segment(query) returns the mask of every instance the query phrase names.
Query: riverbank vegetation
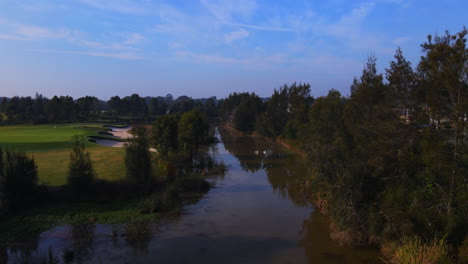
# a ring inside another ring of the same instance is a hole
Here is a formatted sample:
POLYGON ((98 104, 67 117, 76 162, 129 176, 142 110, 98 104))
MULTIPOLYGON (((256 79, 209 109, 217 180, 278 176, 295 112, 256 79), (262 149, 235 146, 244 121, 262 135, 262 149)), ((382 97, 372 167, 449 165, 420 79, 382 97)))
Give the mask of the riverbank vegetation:
POLYGON ((437 263, 424 258, 440 256, 441 261, 446 257, 456 261, 466 261, 461 253, 468 233, 468 158, 464 150, 467 143, 468 83, 468 51, 466 47, 467 30, 463 29, 460 33, 428 37, 427 42, 421 45, 423 53, 420 62, 415 68, 405 58, 401 49, 397 49, 394 59, 384 74, 377 72, 377 59, 373 56, 369 57, 361 76, 353 80, 350 97, 345 97, 335 90, 331 90, 327 96, 314 99, 310 94, 310 84, 286 85, 275 91, 270 99, 263 103, 255 94, 233 94, 220 102, 220 114, 237 129, 246 133, 255 132, 273 139, 288 139, 305 152, 310 165, 315 171, 313 188, 317 207, 330 216, 334 230, 332 235, 342 243, 352 245, 384 245, 398 241, 400 246, 394 253, 396 263, 437 263), (405 254, 414 255, 416 251, 423 255, 421 260, 417 255, 412 261, 403 260, 405 254))

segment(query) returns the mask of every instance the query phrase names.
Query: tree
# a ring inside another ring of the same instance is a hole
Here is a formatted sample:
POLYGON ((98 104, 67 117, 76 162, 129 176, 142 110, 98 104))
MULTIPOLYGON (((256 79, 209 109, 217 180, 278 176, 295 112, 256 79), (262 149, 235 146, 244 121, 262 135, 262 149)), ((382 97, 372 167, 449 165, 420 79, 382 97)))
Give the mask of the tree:
POLYGON ((318 177, 322 177, 324 181, 332 185, 337 182, 337 177, 343 169, 344 162, 344 158, 343 154, 345 150, 344 139, 345 134, 344 127, 343 113, 345 105, 347 101, 338 91, 331 89, 327 96, 318 98, 311 107, 309 111, 309 116, 305 136, 301 137, 303 141, 302 145, 314 167, 318 170, 318 177))
POLYGON ((173 152, 177 150, 178 146, 178 123, 180 118, 178 114, 173 114, 169 115, 164 115, 157 118, 153 125, 153 131, 152 129, 153 136, 153 140, 156 148, 161 155, 166 156, 169 152, 173 152))
POLYGON ((188 112, 184 113, 181 117, 178 124, 178 138, 179 144, 185 152, 189 153, 192 158, 197 152, 200 145, 201 144, 206 141, 207 136, 208 138, 209 125, 206 117, 194 109, 193 111, 188 112))
POLYGON ((7 209, 7 204, 5 191, 6 191, 5 187, 5 183, 4 166, 3 151, 1 147, 0 150, 0 217, 5 214, 5 213, 7 209))
POLYGON ((263 104, 260 98, 254 93, 245 95, 240 98, 240 102, 238 106, 235 110, 233 118, 233 122, 236 129, 240 131, 249 133, 254 131, 256 126, 257 116, 263 109, 263 104))
POLYGON ((151 154, 149 151, 149 143, 144 129, 137 129, 135 134, 129 140, 125 145, 125 162, 127 173, 127 177, 132 180, 138 183, 143 184, 147 184, 151 178, 151 154))
POLYGON ((297 138, 299 133, 302 128, 303 124, 307 123, 308 115, 308 110, 314 99, 310 95, 310 84, 299 84, 293 83, 291 86, 285 85, 278 90, 275 90, 271 98, 267 103, 265 114, 260 117, 259 124, 256 129, 263 135, 275 138, 282 135, 288 138, 297 138))
POLYGON ((214 96, 209 98, 208 99, 204 106, 204 110, 206 114, 209 119, 213 119, 216 118, 217 114, 216 97, 214 96))
POLYGON ((420 80, 420 88, 429 109, 431 120, 438 129, 437 131, 428 131, 423 150, 427 173, 436 175, 431 182, 435 184, 440 192, 436 208, 441 208, 436 212, 441 217, 447 214, 448 218, 445 223, 446 231, 451 235, 458 235, 456 230, 467 223, 456 219, 468 217, 466 207, 466 195, 468 171, 466 166, 467 158, 465 153, 467 132, 466 121, 468 110, 468 50, 466 45, 468 30, 465 28, 452 36, 447 30, 443 36, 428 36, 428 41, 421 45, 424 53, 418 66, 418 73, 420 80), (446 122, 444 126, 440 125, 442 121, 446 122))
POLYGON ((411 63, 404 58, 402 50, 398 47, 394 56, 395 60, 390 62, 390 68, 386 70, 386 77, 389 83, 389 89, 395 103, 403 107, 407 107, 412 104, 412 96, 414 96, 414 91, 416 87, 417 77, 415 73, 412 68, 411 63))
POLYGON ((81 194, 87 194, 92 190, 92 186, 95 178, 95 174, 93 168, 90 153, 86 151, 85 144, 86 146, 86 139, 82 136, 75 136, 73 139, 73 143, 72 150, 70 154, 69 171, 68 169, 67 185, 71 188, 73 193, 77 196, 81 196, 81 194))
POLYGON ((4 183, 5 197, 11 206, 21 205, 20 204, 28 199, 35 193, 37 186, 37 167, 33 158, 29 158, 24 152, 6 151, 4 154, 4 183))
POLYGON ((404 58, 401 48, 397 48, 395 56, 395 61, 390 62, 390 68, 386 70, 386 77, 389 82, 388 85, 389 91, 389 98, 392 102, 393 107, 399 110, 401 117, 405 117, 406 121, 409 122, 409 118, 410 112, 414 111, 414 109, 409 109, 415 107, 414 99, 417 80, 416 75, 411 67, 411 63, 404 58))
POLYGON ((397 123, 399 119, 389 104, 387 88, 383 82, 383 75, 377 72, 376 57, 370 56, 359 79, 353 83, 351 98, 344 107, 343 111, 344 129, 342 154, 345 158, 341 165, 343 169, 336 174, 337 188, 333 191, 336 205, 334 212, 336 218, 340 220, 344 228, 352 227, 360 232, 366 238, 376 235, 381 231, 382 215, 378 214, 378 204, 374 203, 385 186, 384 178, 394 174, 398 155, 399 145, 393 139, 398 136, 393 128, 397 123))
POLYGON ((107 102, 110 107, 111 116, 112 115, 117 114, 122 114, 122 102, 120 97, 118 96, 112 96, 108 102, 107 102))
POLYGON ((78 115, 81 121, 82 120, 88 120, 97 117, 99 113, 99 111, 98 107, 99 101, 96 97, 92 96, 84 96, 86 97, 82 97, 77 100, 78 115))

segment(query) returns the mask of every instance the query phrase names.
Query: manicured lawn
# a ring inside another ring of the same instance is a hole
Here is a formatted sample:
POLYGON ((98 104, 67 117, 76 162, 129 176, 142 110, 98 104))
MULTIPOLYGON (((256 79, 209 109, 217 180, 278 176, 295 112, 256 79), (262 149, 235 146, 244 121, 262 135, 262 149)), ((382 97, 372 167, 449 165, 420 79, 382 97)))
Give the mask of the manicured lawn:
MULTIPOLYGON (((95 136, 99 136, 98 132, 106 129, 102 125, 96 124, 64 124, 60 125, 34 125, 4 126, 0 127, 0 147, 15 150, 22 150, 34 156, 38 167, 39 175, 39 181, 48 185, 62 185, 66 182, 66 178, 71 147, 71 140, 74 135, 95 136)), ((116 180, 124 177, 125 171, 125 167, 123 162, 124 150, 120 148, 115 148, 107 147, 88 142, 88 150, 91 154, 95 171, 98 178, 110 180, 116 180)))

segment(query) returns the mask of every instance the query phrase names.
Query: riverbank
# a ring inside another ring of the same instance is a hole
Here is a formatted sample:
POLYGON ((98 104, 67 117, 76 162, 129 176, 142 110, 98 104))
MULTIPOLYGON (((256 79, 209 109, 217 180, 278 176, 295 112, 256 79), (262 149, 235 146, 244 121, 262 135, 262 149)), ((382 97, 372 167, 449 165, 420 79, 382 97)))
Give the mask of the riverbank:
POLYGON ((306 157, 306 153, 300 149, 300 148, 296 141, 284 139, 282 137, 278 137, 275 139, 273 139, 266 137, 255 131, 251 134, 247 134, 242 132, 238 130, 233 127, 232 123, 226 122, 220 126, 220 127, 238 136, 251 136, 251 137, 260 139, 265 140, 269 142, 278 144, 291 151, 302 157, 306 157))
MULTIPOLYGON (((315 209, 323 215, 327 217, 330 232, 329 236, 341 246, 352 247, 356 246, 366 248, 370 245, 362 242, 360 235, 352 230, 341 230, 336 222, 329 216, 329 206, 330 204, 329 195, 325 192, 319 190, 311 184, 313 179, 310 179, 310 181, 306 181, 302 187, 310 189, 307 195, 309 202, 313 204, 315 209)), ((306 157, 306 153, 300 149, 297 142, 279 137, 275 139, 268 138, 256 132, 250 134, 246 134, 236 129, 229 123, 223 123, 222 128, 234 135, 240 137, 250 137, 267 141, 272 144, 276 144, 296 154, 301 159, 305 161, 306 157)), ((379 248, 381 248, 380 244, 375 241, 369 246, 379 248)))

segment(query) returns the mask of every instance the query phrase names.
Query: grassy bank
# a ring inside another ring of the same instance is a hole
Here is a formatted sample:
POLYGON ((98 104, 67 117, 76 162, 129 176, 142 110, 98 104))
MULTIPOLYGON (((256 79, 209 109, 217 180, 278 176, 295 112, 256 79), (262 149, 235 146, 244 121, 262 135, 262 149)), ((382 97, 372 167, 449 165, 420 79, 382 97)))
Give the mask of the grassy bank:
MULTIPOLYGON (((71 144, 71 138, 76 135, 81 135, 91 137, 106 137, 98 132, 109 130, 100 124, 61 124, 59 125, 29 125, 7 126, 0 127, 0 147, 5 148, 24 151, 34 156, 38 167, 39 181, 44 184, 54 186, 63 185, 66 180, 71 144)), ((107 147, 88 142, 87 147, 91 155, 93 161, 93 165, 98 178, 108 180, 117 180, 124 178, 125 169, 123 161, 124 153, 123 149, 107 147)))

